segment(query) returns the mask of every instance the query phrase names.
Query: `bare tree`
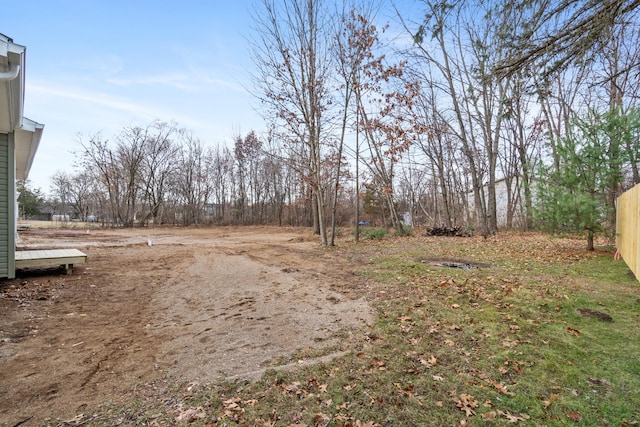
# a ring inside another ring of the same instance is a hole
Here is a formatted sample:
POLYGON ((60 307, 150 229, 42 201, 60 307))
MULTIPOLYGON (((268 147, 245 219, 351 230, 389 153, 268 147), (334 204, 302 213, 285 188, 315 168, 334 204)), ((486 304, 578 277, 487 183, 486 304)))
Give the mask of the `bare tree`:
POLYGON ((239 185, 238 204, 238 212, 240 221, 243 225, 247 219, 253 224, 261 222, 261 216, 263 212, 263 193, 264 183, 259 177, 261 163, 262 141, 258 137, 254 131, 250 131, 243 139, 241 136, 236 137, 234 149, 235 156, 237 163, 238 181, 239 185), (247 218, 247 214, 251 215, 247 218))
POLYGON ((260 39, 253 42, 253 55, 257 70, 254 80, 261 99, 268 108, 267 117, 284 125, 294 137, 293 142, 304 145, 306 153, 299 168, 305 172, 303 177, 309 184, 312 192, 314 223, 324 245, 328 245, 325 220, 325 203, 322 182, 322 165, 324 133, 324 114, 330 102, 330 95, 327 89, 330 61, 328 44, 330 40, 329 28, 323 2, 316 0, 285 0, 277 2, 273 0, 262 0, 260 9, 255 12, 255 22, 260 39))
MULTIPOLYGON (((483 121, 479 116, 472 116, 477 113, 479 104, 474 91, 473 76, 469 76, 469 68, 465 61, 464 41, 467 37, 463 35, 464 13, 469 11, 463 9, 464 3, 459 1, 454 3, 439 1, 432 2, 424 0, 428 21, 421 24, 415 32, 405 23, 405 28, 413 34, 417 49, 416 59, 425 61, 437 71, 442 82, 440 88, 447 97, 450 105, 450 113, 443 117, 445 122, 451 123, 449 129, 453 132, 467 161, 467 169, 471 178, 476 220, 484 233, 492 233, 491 225, 494 221, 487 221, 487 205, 483 187, 483 179, 486 171, 492 169, 486 167, 482 146, 478 144, 479 139, 477 121, 483 121), (427 34, 431 36, 431 40, 426 39, 427 34), (467 93, 467 88, 471 89, 471 93, 467 93)), ((485 134, 485 146, 491 146, 493 139, 487 140, 485 134)), ((480 84, 488 84, 488 81, 481 81, 480 84)), ((489 159, 493 158, 489 152, 489 159)), ((486 126, 481 128, 487 131, 486 126)))
POLYGON ((267 137, 263 149, 264 156, 259 171, 259 180, 265 185, 265 189, 270 207, 269 222, 274 223, 280 226, 284 224, 284 210, 287 193, 291 191, 287 186, 287 175, 291 172, 285 161, 284 161, 276 153, 280 150, 272 137, 267 137))
MULTIPOLYGON (((515 12, 522 17, 518 26, 511 27, 508 43, 513 46, 512 54, 495 64, 495 72, 500 75, 509 75, 519 71, 538 69, 545 76, 564 70, 578 62, 582 62, 594 54, 593 48, 600 41, 607 38, 613 26, 622 21, 633 21, 637 16, 640 0, 585 0, 581 1, 565 0, 558 1, 538 0, 523 2, 504 0, 498 4, 499 15, 509 15, 515 12)), ((628 70, 640 66, 639 61, 627 65, 628 70)))
POLYGON ((120 180, 122 187, 122 193, 123 197, 120 201, 118 215, 125 226, 133 226, 137 218, 138 210, 138 203, 141 199, 140 197, 141 191, 144 185, 143 166, 144 159, 147 154, 148 128, 143 128, 135 126, 129 126, 124 128, 120 134, 116 138, 117 147, 116 151, 121 173, 120 180))
MULTIPOLYGON (((337 74, 340 81, 342 107, 342 112, 340 120, 340 135, 338 140, 336 176, 334 180, 333 199, 331 214, 331 240, 330 245, 334 246, 335 242, 338 195, 340 183, 340 174, 347 127, 349 123, 350 106, 354 95, 354 87, 365 54, 357 50, 357 46, 349 41, 355 38, 360 37, 355 7, 348 11, 344 8, 340 16, 335 36, 334 53, 338 72, 337 74)), ((359 225, 356 223, 356 230, 359 225)))
POLYGON ((215 219, 219 222, 224 222, 226 218, 229 203, 231 199, 232 191, 234 163, 233 155, 229 148, 217 146, 212 152, 212 162, 210 176, 212 187, 212 191, 213 205, 214 209, 212 213, 215 219))
POLYGON ((377 185, 386 202, 392 226, 401 234, 405 231, 399 215, 394 195, 394 167, 415 140, 414 135, 416 127, 409 113, 419 92, 418 80, 407 78, 403 75, 406 63, 402 61, 394 64, 389 64, 379 38, 379 31, 368 16, 353 14, 352 25, 356 32, 355 36, 347 38, 350 49, 359 55, 357 71, 354 75, 354 91, 357 110, 358 129, 361 129, 368 148, 369 158, 367 164, 373 176, 373 184, 377 185))
POLYGON ((243 149, 244 141, 241 135, 235 137, 234 151, 236 163, 237 179, 236 209, 240 224, 244 225, 245 221, 247 204, 247 191, 246 174, 247 176, 245 161, 246 156, 243 149))
POLYGON ((417 202, 423 212, 430 217, 434 226, 442 223, 447 227, 452 227, 455 222, 453 208, 454 203, 452 198, 455 193, 450 181, 460 175, 455 168, 456 164, 451 157, 453 153, 452 135, 448 125, 437 109, 433 79, 426 78, 427 83, 417 99, 416 106, 413 110, 414 118, 419 127, 417 139, 417 145, 431 167, 425 165, 425 169, 431 169, 433 178, 437 184, 439 196, 431 197, 432 212, 429 214, 426 208, 421 205, 419 198, 417 202), (437 209, 440 204, 442 209, 437 209))
POLYGON ((147 219, 152 219, 154 224, 158 225, 162 223, 164 203, 169 190, 168 185, 170 177, 174 174, 177 166, 175 161, 181 148, 173 141, 178 131, 177 124, 155 121, 146 127, 145 153, 142 159, 142 190, 146 211, 140 221, 146 222, 147 219))
POLYGON ((108 208, 106 211, 106 215, 112 224, 123 224, 122 211, 122 201, 124 197, 123 182, 123 172, 117 151, 110 147, 109 141, 105 139, 99 134, 95 134, 85 141, 80 139, 79 143, 81 147, 80 160, 83 167, 94 174, 98 179, 105 190, 108 208))
POLYGON ((58 171, 51 177, 51 192, 54 199, 54 203, 59 206, 59 212, 66 223, 69 205, 72 198, 71 191, 71 176, 67 173, 62 171, 58 171))
POLYGON ((74 212, 74 217, 82 221, 86 221, 88 216, 91 202, 92 190, 93 186, 91 177, 88 172, 82 171, 72 174, 60 171, 52 176, 51 181, 53 195, 63 202, 63 206, 71 206, 74 212))
POLYGON ((212 191, 210 178, 212 166, 212 152, 205 147, 203 143, 190 132, 186 130, 181 130, 179 136, 182 145, 177 172, 173 177, 174 191, 180 202, 182 208, 178 215, 183 225, 196 225, 202 223, 205 206, 208 202, 212 191))

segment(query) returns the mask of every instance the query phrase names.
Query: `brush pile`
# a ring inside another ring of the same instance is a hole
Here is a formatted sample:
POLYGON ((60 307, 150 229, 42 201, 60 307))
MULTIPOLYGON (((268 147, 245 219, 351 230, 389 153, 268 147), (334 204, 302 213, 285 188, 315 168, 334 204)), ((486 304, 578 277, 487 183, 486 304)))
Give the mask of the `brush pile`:
POLYGON ((453 227, 447 227, 443 225, 438 227, 428 228, 424 236, 441 236, 464 237, 471 237, 471 233, 467 230, 459 226, 453 227))

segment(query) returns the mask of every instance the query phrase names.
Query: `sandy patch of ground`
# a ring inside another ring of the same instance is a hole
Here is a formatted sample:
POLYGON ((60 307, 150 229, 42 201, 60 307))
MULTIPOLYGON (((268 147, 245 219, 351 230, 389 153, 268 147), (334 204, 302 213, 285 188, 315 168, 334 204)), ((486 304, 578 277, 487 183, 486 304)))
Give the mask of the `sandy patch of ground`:
POLYGON ((369 305, 346 287, 354 278, 349 264, 330 251, 323 251, 305 230, 273 228, 214 228, 210 229, 100 230, 50 230, 32 229, 22 233, 19 244, 25 248, 75 247, 87 253, 90 261, 68 277, 58 270, 24 272, 18 279, 0 281, 0 425, 36 425, 59 418, 67 419, 107 402, 121 403, 135 386, 164 376, 183 381, 214 382, 225 378, 256 379, 269 367, 312 362, 341 353, 349 337, 360 334, 373 317, 369 305))

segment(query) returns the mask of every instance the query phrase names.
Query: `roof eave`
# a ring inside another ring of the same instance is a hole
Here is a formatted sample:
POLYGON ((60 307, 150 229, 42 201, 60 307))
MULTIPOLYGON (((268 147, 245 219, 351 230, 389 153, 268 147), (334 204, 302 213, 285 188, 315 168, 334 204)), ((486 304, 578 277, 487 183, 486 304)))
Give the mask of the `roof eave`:
POLYGON ((21 128, 15 130, 15 147, 16 169, 16 179, 23 181, 27 179, 36 153, 39 146, 43 131, 44 125, 24 117, 21 128))
POLYGON ((0 115, 0 132, 8 133, 20 127, 23 113, 25 80, 25 47, 14 43, 13 40, 4 35, 0 34, 0 72, 8 75, 0 79, 0 115), (14 77, 12 70, 17 70, 17 76, 14 77))

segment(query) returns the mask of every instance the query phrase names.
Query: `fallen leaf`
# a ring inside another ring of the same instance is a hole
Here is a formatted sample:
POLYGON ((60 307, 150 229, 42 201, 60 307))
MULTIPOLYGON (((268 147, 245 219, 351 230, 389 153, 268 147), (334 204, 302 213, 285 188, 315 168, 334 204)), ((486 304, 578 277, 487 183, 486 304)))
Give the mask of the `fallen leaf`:
POLYGON ((302 387, 301 383, 296 381, 290 384, 283 386, 283 387, 286 392, 300 396, 308 394, 308 392, 302 388, 302 387))
POLYGON ((444 378, 442 376, 438 375, 433 375, 432 378, 434 381, 444 381, 444 378))
POLYGON ((370 362, 370 366, 374 368, 379 367, 377 368, 382 368, 385 366, 385 362, 380 360, 376 358, 375 358, 370 362))
POLYGON ((511 348, 515 347, 518 343, 518 341, 510 340, 512 339, 507 338, 502 342, 502 346, 504 347, 511 348))
POLYGON ((357 419, 353 425, 355 427, 382 427, 381 425, 372 421, 363 422, 357 419))
POLYGON ((580 422, 582 418, 580 414, 577 412, 569 412, 566 414, 569 419, 576 422, 580 422))
POLYGON ((404 387, 404 388, 398 383, 396 383, 394 384, 403 395, 410 397, 415 397, 415 393, 413 390, 413 386, 404 387))
POLYGON ((183 422, 190 423, 196 421, 196 420, 205 418, 206 414, 205 410, 201 407, 195 408, 189 408, 181 412, 175 419, 178 422, 183 422))
POLYGON ((552 393, 549 398, 550 399, 545 400, 543 404, 544 409, 547 409, 554 401, 558 399, 560 395, 555 393, 552 393))
POLYGON ((514 415, 508 412, 504 412, 499 410, 500 411, 497 411, 499 415, 504 416, 509 422, 513 423, 517 423, 520 421, 525 421, 530 419, 530 415, 524 414, 514 415))
POLYGON ((502 383, 498 383, 498 382, 491 381, 492 384, 497 391, 502 394, 509 395, 513 395, 513 393, 509 392, 508 391, 506 387, 507 386, 502 383))
POLYGON ((486 413, 485 413, 482 415, 483 419, 488 421, 492 421, 496 419, 497 414, 495 411, 491 411, 486 413))
POLYGON ((63 425, 64 424, 75 425, 80 425, 82 422, 84 418, 84 414, 82 413, 75 416, 75 417, 69 420, 64 421, 63 425))
POLYGON ((466 394, 461 394, 459 397, 454 399, 454 401, 459 409, 465 412, 466 416, 469 417, 475 415, 475 411, 474 409, 478 407, 478 403, 472 395, 466 394))
POLYGON ((613 385, 612 384, 608 379, 604 378, 600 379, 596 378, 588 377, 587 380, 589 382, 596 385, 601 386, 607 386, 611 387, 613 385))
POLYGON ((432 354, 430 358, 422 358, 419 360, 421 364, 428 367, 432 367, 436 365, 437 363, 437 358, 434 356, 432 354))
POLYGON ((567 327, 567 332, 568 332, 577 337, 580 337, 581 334, 580 333, 578 330, 570 327, 567 327))
POLYGON ((238 402, 239 403, 243 402, 242 401, 241 398, 233 398, 231 399, 230 399, 223 401, 223 406, 224 404, 225 409, 234 409, 239 408, 238 402))
POLYGON ((314 415, 313 422, 314 426, 326 426, 332 418, 328 416, 328 415, 320 413, 318 413, 314 415))
POLYGON ((420 337, 418 338, 410 338, 410 344, 414 346, 416 346, 420 344, 422 340, 422 338, 420 337))

